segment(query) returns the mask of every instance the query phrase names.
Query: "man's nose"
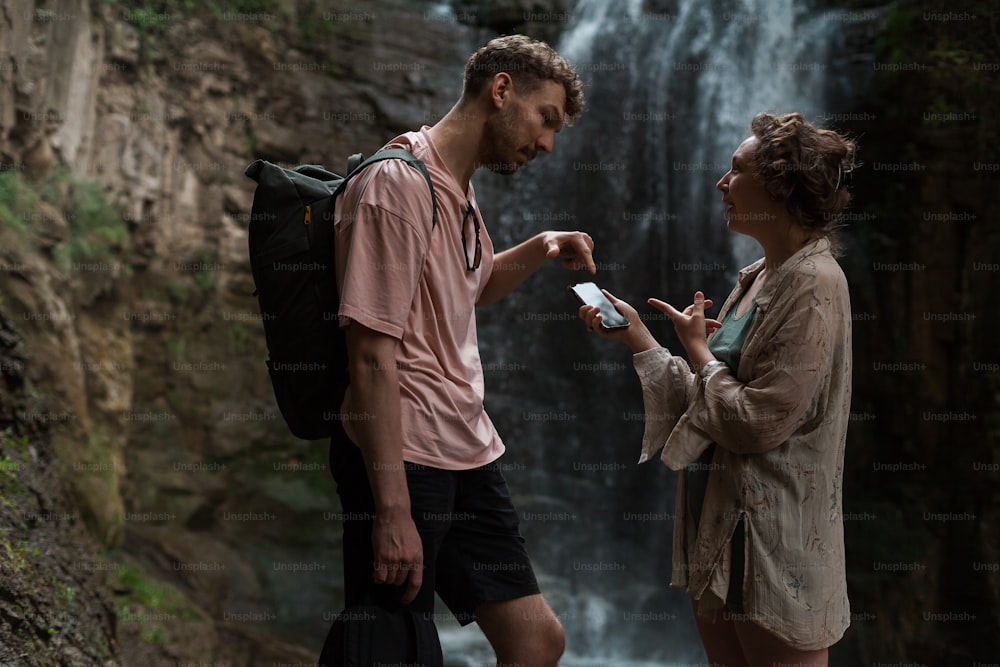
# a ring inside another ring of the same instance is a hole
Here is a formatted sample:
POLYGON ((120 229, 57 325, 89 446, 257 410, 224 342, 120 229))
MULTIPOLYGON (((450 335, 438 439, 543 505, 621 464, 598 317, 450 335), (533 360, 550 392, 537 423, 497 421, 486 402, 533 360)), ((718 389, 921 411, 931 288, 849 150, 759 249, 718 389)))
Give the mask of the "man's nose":
POLYGON ((552 153, 554 146, 554 142, 555 132, 550 132, 542 135, 536 142, 536 149, 539 151, 543 151, 547 153, 552 153))

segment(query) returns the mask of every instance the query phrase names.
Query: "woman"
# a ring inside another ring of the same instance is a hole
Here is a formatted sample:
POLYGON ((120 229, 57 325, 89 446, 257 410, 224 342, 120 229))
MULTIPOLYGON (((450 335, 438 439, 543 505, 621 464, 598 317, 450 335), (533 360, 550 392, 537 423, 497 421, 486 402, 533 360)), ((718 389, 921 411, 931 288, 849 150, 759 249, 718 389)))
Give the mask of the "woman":
POLYGON ((705 318, 704 310, 713 304, 699 291, 683 313, 655 298, 648 302, 671 319, 691 364, 658 345, 632 306, 608 294, 614 306, 631 321, 628 329, 601 328, 599 309, 584 305, 578 313, 592 331, 629 345, 643 389, 646 423, 640 462, 662 449, 661 461, 680 472, 674 535, 672 586, 687 587, 710 665, 827 665, 827 648, 840 639, 849 624, 841 501, 844 450, 851 392, 851 320, 847 282, 832 253, 832 225, 850 198, 843 180, 854 167, 855 143, 805 121, 800 114, 757 115, 751 123, 752 134, 735 150, 730 171, 718 182, 730 230, 751 236, 762 245, 764 257, 742 271, 717 320, 705 318))

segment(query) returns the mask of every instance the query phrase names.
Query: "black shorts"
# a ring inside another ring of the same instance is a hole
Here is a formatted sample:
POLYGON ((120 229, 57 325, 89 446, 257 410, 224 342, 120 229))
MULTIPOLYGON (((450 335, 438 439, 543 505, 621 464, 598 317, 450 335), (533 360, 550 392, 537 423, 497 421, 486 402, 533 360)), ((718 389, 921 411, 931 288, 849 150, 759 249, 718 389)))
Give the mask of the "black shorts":
MULTIPOLYGON (((423 585, 411 606, 418 611, 433 612, 435 591, 463 626, 475 620, 474 610, 484 602, 509 600, 539 593, 539 588, 519 528, 519 520, 499 465, 495 463, 469 470, 453 471, 405 463, 413 519, 421 537, 424 556, 423 585)), ((330 464, 342 505, 345 598, 347 606, 360 603, 369 589, 376 588, 375 597, 400 596, 402 588, 386 586, 374 587, 372 576, 374 555, 371 539, 374 502, 360 450, 342 434, 331 440, 330 464)))

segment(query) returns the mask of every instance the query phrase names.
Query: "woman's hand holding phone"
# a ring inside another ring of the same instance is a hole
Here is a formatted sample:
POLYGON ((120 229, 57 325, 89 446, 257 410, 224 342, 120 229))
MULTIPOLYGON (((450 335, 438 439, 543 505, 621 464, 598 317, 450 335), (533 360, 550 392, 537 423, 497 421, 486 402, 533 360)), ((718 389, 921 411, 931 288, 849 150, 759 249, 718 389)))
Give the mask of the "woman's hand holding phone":
POLYGON ((598 302, 596 298, 584 299, 581 295, 581 291, 574 290, 574 294, 585 304, 580 307, 578 313, 579 317, 586 323, 589 330, 597 333, 603 337, 624 343, 635 353, 658 347, 658 343, 650 333, 634 308, 626 302, 619 299, 606 290, 599 290, 601 294, 614 311, 615 319, 621 318, 625 319, 625 324, 613 327, 605 326, 601 307, 592 303, 598 302))
MULTIPOLYGON (((603 289, 599 291, 616 311, 615 316, 620 314, 627 322, 625 326, 608 327, 604 325, 600 306, 592 304, 598 300, 592 297, 586 302, 577 289, 573 291, 584 304, 580 307, 578 315, 586 323, 589 330, 599 333, 602 337, 621 342, 629 346, 634 354, 660 346, 647 328, 637 312, 631 305, 603 289)), ((710 334, 720 327, 721 323, 714 319, 704 318, 704 310, 711 307, 714 302, 710 299, 705 299, 699 304, 698 317, 692 317, 695 313, 695 304, 690 305, 682 312, 678 312, 669 305, 656 299, 649 299, 649 303, 673 320, 678 333, 683 338, 690 333, 691 323, 704 333, 701 339, 710 334), (675 316, 681 316, 675 321, 675 316)))

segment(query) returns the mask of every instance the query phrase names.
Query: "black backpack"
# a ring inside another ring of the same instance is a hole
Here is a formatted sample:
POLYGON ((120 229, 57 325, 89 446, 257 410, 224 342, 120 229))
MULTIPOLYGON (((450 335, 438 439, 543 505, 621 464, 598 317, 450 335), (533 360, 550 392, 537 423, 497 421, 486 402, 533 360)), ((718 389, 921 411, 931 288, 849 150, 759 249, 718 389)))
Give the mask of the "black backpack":
POLYGON ((248 229, 250 264, 260 308, 268 352, 267 366, 278 407, 291 432, 297 437, 311 440, 331 436, 348 383, 346 337, 338 322, 339 299, 334 258, 334 205, 348 181, 369 165, 386 159, 401 159, 421 173, 429 185, 432 201, 432 226, 437 224, 437 206, 433 187, 425 165, 405 149, 383 149, 365 161, 360 154, 349 157, 346 178, 314 165, 302 165, 289 170, 260 159, 249 165, 244 173, 257 182, 248 229))

